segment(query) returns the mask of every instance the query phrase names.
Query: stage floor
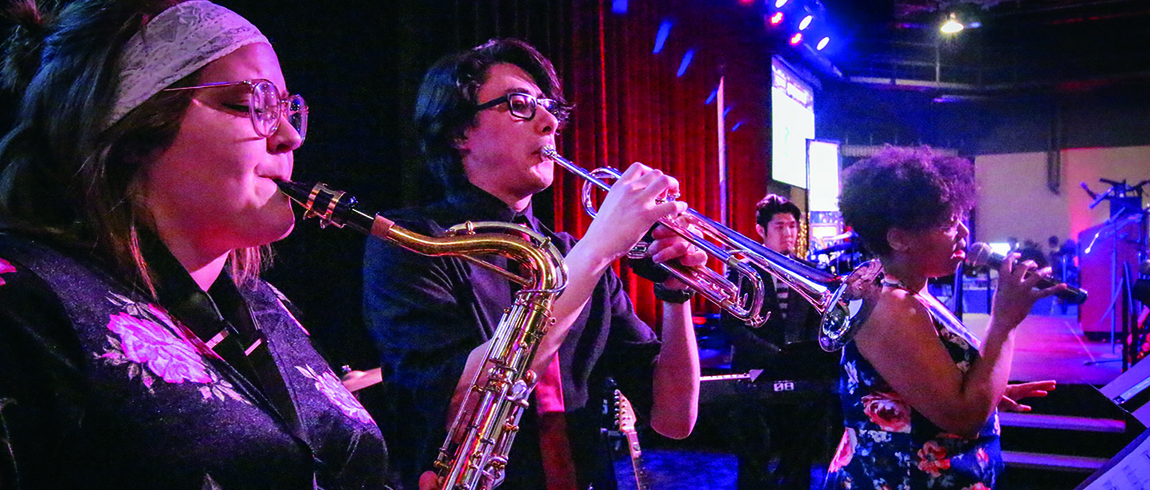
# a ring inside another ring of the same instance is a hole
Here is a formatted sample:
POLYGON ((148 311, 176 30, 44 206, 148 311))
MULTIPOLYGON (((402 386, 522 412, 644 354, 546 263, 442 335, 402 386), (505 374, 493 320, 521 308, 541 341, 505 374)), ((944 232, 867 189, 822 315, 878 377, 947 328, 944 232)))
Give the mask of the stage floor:
MULTIPOLYGON (((1018 326, 1016 333, 1016 346, 1010 379, 1016 381, 1031 381, 1052 379, 1061 383, 1088 384, 1101 387, 1122 373, 1121 344, 1087 340, 1075 316, 1041 315, 1031 314, 1018 326)), ((964 324, 982 338, 990 317, 986 314, 968 314, 963 317, 964 324)))
MULTIPOLYGON (((1086 384, 1101 387, 1121 374, 1121 346, 1086 339, 1075 315, 1064 316, 1032 314, 1018 326, 1011 377, 1012 381, 1056 380, 1069 395, 1069 385, 1086 384)), ((707 413, 708 407, 701 407, 700 424, 693 436, 683 441, 669 441, 649 432, 644 433, 646 468, 653 487, 660 490, 732 490, 736 489, 737 471, 736 456, 723 444, 714 444, 712 434, 703 433, 714 428, 714 413, 707 413)), ((615 461, 620 490, 635 489, 631 465, 624 451, 620 458, 615 461)), ((987 314, 967 313, 963 319, 965 324, 982 338, 989 319, 987 314)), ((1048 487, 1054 490, 1071 488, 1088 476, 1080 473, 1058 473, 1060 484, 1048 487)), ((820 481, 825 471, 821 466, 811 469, 816 481, 820 481)), ((1041 484, 1032 484, 1025 489, 1048 489, 1041 484)), ((1020 470, 1008 468, 1007 475, 1020 470)), ((819 489, 819 483, 813 483, 811 489, 819 489)))

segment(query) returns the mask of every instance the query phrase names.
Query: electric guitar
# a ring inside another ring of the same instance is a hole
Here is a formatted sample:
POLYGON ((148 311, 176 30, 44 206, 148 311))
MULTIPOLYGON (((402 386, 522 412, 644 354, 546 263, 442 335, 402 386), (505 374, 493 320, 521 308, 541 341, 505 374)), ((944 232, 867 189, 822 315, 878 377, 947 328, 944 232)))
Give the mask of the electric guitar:
POLYGON ((651 489, 642 465, 642 451, 640 446, 637 432, 635 427, 637 419, 633 408, 630 402, 618 389, 614 391, 616 414, 616 422, 619 430, 627 439, 628 450, 631 460, 637 490, 647 490, 651 489))

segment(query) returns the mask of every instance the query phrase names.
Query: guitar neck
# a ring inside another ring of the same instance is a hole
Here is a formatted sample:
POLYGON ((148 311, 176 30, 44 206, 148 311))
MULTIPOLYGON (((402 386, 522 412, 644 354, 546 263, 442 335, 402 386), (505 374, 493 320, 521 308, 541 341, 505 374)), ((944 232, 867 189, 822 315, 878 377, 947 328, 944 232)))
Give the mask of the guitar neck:
POLYGON ((643 464, 642 450, 640 446, 637 433, 634 431, 629 431, 624 433, 627 439, 629 452, 633 470, 637 490, 651 490, 652 488, 648 480, 643 464))

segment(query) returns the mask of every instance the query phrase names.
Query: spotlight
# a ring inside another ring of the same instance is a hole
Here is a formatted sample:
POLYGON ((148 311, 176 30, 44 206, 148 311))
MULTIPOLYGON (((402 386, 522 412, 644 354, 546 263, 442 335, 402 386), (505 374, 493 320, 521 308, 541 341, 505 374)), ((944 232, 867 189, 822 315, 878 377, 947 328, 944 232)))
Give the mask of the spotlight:
POLYGON ((804 30, 810 25, 813 20, 814 16, 809 14, 801 20, 798 26, 799 31, 804 30))
POLYGON ((782 23, 785 15, 781 12, 777 12, 770 16, 768 20, 770 26, 777 26, 782 23))
POLYGON ((776 9, 782 8, 786 4, 788 0, 775 0, 774 4, 776 9))
POLYGON ((964 28, 963 24, 958 21, 955 13, 950 13, 949 18, 944 22, 940 28, 940 31, 945 34, 953 34, 962 31, 964 28))
POLYGON ((816 50, 820 51, 824 49, 829 43, 830 42, 830 38, 829 36, 825 36, 817 43, 816 50))
POLYGON ((796 33, 789 38, 789 43, 792 45, 797 45, 802 41, 803 37, 802 33, 796 33))
POLYGON ((654 55, 660 53, 663 48, 666 41, 669 36, 673 23, 669 18, 662 21, 656 34, 655 45, 653 51, 654 55))

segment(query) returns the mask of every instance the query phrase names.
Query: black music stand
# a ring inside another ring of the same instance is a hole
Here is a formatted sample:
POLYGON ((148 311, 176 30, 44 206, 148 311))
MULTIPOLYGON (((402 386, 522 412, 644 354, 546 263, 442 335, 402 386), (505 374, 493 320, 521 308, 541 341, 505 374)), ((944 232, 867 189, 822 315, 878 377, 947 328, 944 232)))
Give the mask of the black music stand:
MULTIPOLYGON (((1126 240, 1135 245, 1139 264, 1145 259, 1147 244, 1146 221, 1147 211, 1142 208, 1143 187, 1150 183, 1149 179, 1130 186, 1124 179, 1120 182, 1106 179, 1099 180, 1112 186, 1101 195, 1092 192, 1084 182, 1080 186, 1094 199, 1088 207, 1092 209, 1103 201, 1109 201, 1110 216, 1084 249, 1087 254, 1099 239, 1112 239, 1110 281, 1112 293, 1108 303, 1107 314, 1111 318, 1110 341, 1112 352, 1118 336, 1118 315, 1114 314, 1120 297, 1122 299, 1121 326, 1122 353, 1120 357, 1123 372, 1129 368, 1132 355, 1132 344, 1129 340, 1136 325, 1135 316, 1138 312, 1132 292, 1129 264, 1122 264, 1120 275, 1117 255, 1119 240, 1126 240), (1138 222, 1138 236, 1134 241, 1122 234, 1122 228, 1132 222, 1138 222)), ((1098 360, 1085 363, 1094 364, 1113 360, 1098 360)))

